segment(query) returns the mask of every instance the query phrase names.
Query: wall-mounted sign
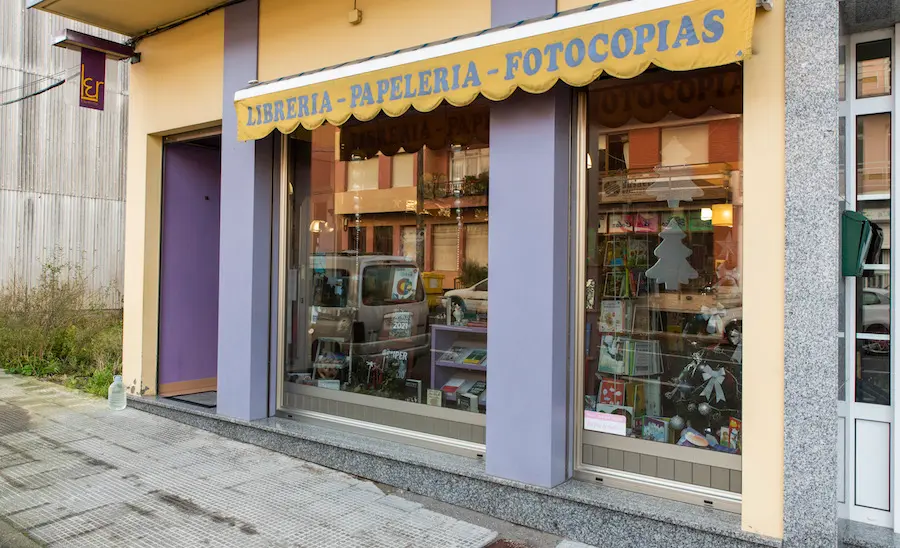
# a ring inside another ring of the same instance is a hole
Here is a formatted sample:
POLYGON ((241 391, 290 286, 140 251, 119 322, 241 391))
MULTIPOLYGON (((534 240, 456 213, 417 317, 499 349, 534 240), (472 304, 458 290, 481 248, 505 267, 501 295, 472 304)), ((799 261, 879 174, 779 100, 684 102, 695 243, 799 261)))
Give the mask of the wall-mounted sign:
POLYGON ((81 51, 81 57, 79 91, 79 106, 99 110, 104 110, 105 94, 105 67, 106 57, 105 53, 84 48, 81 51))

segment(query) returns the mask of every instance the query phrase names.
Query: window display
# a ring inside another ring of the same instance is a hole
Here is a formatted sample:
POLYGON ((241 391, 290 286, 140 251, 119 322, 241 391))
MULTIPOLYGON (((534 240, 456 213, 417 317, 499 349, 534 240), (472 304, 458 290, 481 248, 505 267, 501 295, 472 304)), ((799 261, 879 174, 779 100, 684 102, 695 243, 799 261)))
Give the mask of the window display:
POLYGON ((440 107, 427 115, 413 112, 398 118, 380 116, 369 122, 350 121, 339 129, 325 125, 311 132, 300 129, 289 138, 289 172, 284 368, 285 391, 298 386, 322 389, 314 397, 329 398, 327 390, 354 393, 474 413, 486 413, 488 224, 488 106, 478 104, 465 108, 440 107))
POLYGON ((590 431, 731 454, 741 454, 742 396, 742 333, 741 118, 740 69, 729 68, 677 76, 659 73, 635 82, 597 82, 588 94, 587 224, 585 298, 583 427, 590 431), (620 97, 630 105, 630 119, 609 106, 612 97, 620 97), (674 89, 678 93, 652 94, 656 87, 674 89), (697 89, 714 89, 717 93, 695 94, 697 89), (630 102, 631 96, 647 99, 630 102))

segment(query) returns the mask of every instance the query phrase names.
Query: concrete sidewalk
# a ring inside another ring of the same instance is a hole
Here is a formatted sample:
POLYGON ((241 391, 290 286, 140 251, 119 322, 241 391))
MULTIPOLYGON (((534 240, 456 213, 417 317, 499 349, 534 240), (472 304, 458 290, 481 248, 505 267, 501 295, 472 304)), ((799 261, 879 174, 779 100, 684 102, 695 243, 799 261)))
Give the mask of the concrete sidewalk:
MULTIPOLYGON (((0 515, 34 541, 50 546, 81 547, 119 546, 163 548, 171 546, 352 547, 479 547, 488 545, 497 537, 495 531, 426 509, 423 504, 383 492, 375 485, 351 476, 132 409, 111 413, 104 402, 54 385, 0 373, 0 515)), ((16 539, 7 525, 2 533, 25 546, 35 544, 23 535, 16 539)))

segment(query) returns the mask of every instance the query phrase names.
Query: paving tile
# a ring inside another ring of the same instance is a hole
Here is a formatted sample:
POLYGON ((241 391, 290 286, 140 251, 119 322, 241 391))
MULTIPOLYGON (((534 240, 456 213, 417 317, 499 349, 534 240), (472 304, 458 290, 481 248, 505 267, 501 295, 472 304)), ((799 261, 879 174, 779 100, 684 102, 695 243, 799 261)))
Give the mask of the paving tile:
POLYGON ((0 429, 0 514, 50 547, 110 547, 161 548, 191 546, 291 548, 431 548, 480 547, 493 537, 489 530, 430 511, 397 495, 385 495, 376 485, 345 474, 132 409, 112 413, 101 401, 0 373, 0 423, 30 417, 20 430, 0 429))

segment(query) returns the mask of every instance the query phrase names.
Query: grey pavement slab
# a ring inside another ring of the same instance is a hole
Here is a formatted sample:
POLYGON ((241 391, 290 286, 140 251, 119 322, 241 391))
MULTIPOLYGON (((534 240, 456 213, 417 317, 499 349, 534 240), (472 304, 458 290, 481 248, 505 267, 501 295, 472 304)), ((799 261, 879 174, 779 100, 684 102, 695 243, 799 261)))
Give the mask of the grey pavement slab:
POLYGON ((259 447, 238 442, 158 416, 131 409, 115 412, 107 410, 106 401, 32 379, 0 373, 0 546, 102 547, 123 546, 162 548, 172 546, 301 547, 466 548, 470 547, 549 548, 558 545, 562 539, 419 496, 400 492, 339 472, 259 447))
POLYGON ((493 530, 429 510, 422 505, 383 492, 373 484, 342 473, 132 409, 116 412, 108 410, 104 401, 53 385, 0 373, 0 520, 1 545, 78 547, 129 546, 192 546, 281 547, 480 547, 489 545, 498 536, 493 530))

